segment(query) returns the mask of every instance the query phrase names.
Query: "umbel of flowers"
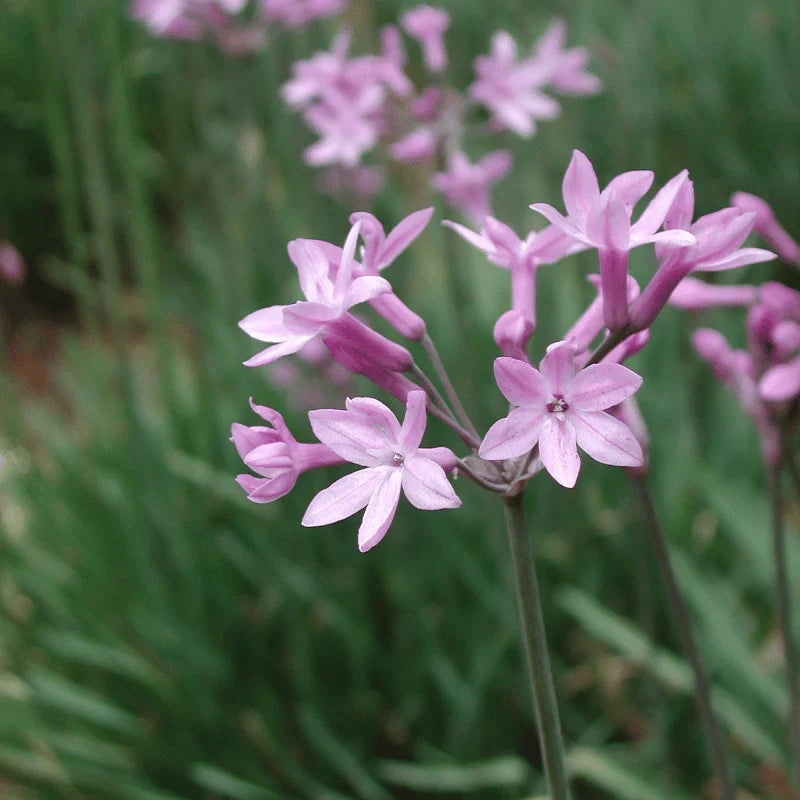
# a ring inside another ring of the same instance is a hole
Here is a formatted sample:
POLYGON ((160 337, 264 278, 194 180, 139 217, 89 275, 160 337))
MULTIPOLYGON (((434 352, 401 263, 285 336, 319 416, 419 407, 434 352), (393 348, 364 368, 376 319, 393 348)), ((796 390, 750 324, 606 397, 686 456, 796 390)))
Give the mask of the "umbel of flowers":
MULTIPOLYGON (((625 467, 640 477, 647 471, 647 431, 633 399, 643 379, 622 363, 648 343, 650 325, 669 301, 684 302, 698 289, 692 272, 722 271, 775 258, 771 251, 741 246, 758 220, 758 212, 738 204, 693 220, 693 185, 685 170, 666 182, 638 215, 633 211, 655 180, 652 171, 630 171, 614 177, 602 191, 588 157, 576 150, 562 180, 565 214, 542 202, 531 206, 551 224, 520 239, 504 222, 485 216, 478 232, 453 222, 445 223, 510 276, 509 307, 500 311, 493 335, 502 354, 494 361, 494 380, 513 409, 481 435, 451 381, 430 335, 427 323, 395 294, 384 271, 417 238, 431 219, 431 208, 409 215, 387 234, 381 222, 367 211, 351 214, 351 227, 343 246, 301 238, 290 243, 287 252, 297 270, 302 298, 292 304, 258 309, 240 321, 244 332, 268 345, 245 363, 252 368, 268 364, 322 341, 333 361, 368 380, 405 407, 402 420, 382 401, 372 397, 350 397, 342 409, 313 409, 308 418, 317 442, 298 443, 276 410, 252 406, 269 426, 233 425, 233 440, 250 473, 237 478, 253 502, 269 502, 291 491, 302 472, 337 464, 357 467, 312 498, 301 523, 306 526, 326 525, 363 511, 357 546, 365 552, 383 541, 402 496, 423 511, 453 510, 462 505, 447 475, 461 474, 504 498, 527 650, 544 761, 552 798, 569 797, 557 710, 522 503, 526 485, 543 470, 564 487, 574 487, 580 474, 580 451, 603 464, 625 467), (539 267, 557 264, 586 249, 597 251, 599 275, 589 275, 598 294, 559 341, 550 344, 534 363, 528 349, 536 324, 536 280, 539 267), (650 247, 657 267, 642 289, 628 273, 628 253, 635 247, 650 247), (460 455, 430 435, 426 422, 431 415, 453 430, 465 449, 460 455), (391 339, 370 325, 367 305, 398 334, 391 339), (424 351, 429 367, 421 366, 408 348, 424 351)), ((773 284, 758 290, 746 287, 739 290, 752 306, 751 338, 758 350, 749 363, 706 335, 705 350, 720 376, 747 398, 747 409, 766 427, 771 417, 758 402, 789 402, 800 393, 800 298, 773 284)), ((733 782, 711 709, 707 682, 690 633, 682 640, 696 673, 697 696, 708 731, 712 758, 726 800, 733 800, 733 782)), ((661 558, 665 580, 674 582, 668 558, 661 558)), ((656 550, 664 544, 655 531, 656 550)))

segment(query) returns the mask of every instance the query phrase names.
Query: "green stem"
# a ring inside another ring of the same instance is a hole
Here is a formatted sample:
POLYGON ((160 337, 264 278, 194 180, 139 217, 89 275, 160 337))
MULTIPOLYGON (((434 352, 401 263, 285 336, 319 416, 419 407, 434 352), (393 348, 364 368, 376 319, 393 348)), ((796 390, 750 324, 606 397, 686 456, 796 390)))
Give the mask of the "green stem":
MULTIPOLYGON (((791 606, 787 565, 786 542, 781 493, 780 468, 769 469, 768 478, 771 504, 773 535, 772 540, 775 565, 775 587, 778 623, 783 641, 785 669, 789 695, 790 780, 797 797, 800 797, 800 672, 797 649, 793 634, 791 618, 791 606)), ((791 472, 794 468, 787 453, 786 462, 791 472)))
POLYGON ((523 494, 504 498, 505 515, 516 581, 518 605, 520 614, 529 675, 531 683, 540 744, 551 800, 569 800, 570 795, 562 735, 536 575, 531 546, 527 528, 523 494))
POLYGON ((713 769, 720 786, 722 800, 736 800, 736 789, 726 745, 712 708, 710 682, 701 656, 695 641, 690 614, 680 591, 656 508, 645 475, 632 475, 631 479, 644 516, 644 526, 658 566, 684 654, 690 665, 694 675, 694 695, 708 744, 713 769))

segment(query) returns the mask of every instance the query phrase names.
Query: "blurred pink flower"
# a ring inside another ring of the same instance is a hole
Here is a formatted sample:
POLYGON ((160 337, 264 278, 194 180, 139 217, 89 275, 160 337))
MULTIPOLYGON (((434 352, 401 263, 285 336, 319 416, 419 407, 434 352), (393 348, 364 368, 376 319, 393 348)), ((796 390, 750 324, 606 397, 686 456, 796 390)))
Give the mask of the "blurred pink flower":
POLYGON ((365 468, 342 478, 315 496, 302 519, 303 526, 327 525, 345 518, 367 507, 358 534, 358 546, 363 553, 381 541, 390 526, 398 506, 401 490, 415 507, 424 510, 455 508, 461 505, 444 471, 454 469, 456 456, 447 448, 419 448, 426 426, 426 395, 422 390, 408 393, 406 416, 402 426, 388 407, 373 398, 356 398, 346 401, 346 411, 327 409, 308 412, 315 436, 343 459, 365 468))
POLYGON ((480 222, 491 213, 490 196, 490 186, 511 171, 512 161, 510 153, 505 150, 498 150, 489 153, 476 163, 471 163, 463 152, 455 152, 449 156, 446 171, 437 173, 432 177, 431 183, 434 188, 443 193, 448 203, 460 209, 476 221, 480 222))
POLYGON ((605 412, 636 392, 642 383, 642 378, 621 364, 603 363, 576 370, 574 346, 568 342, 557 342, 550 346, 538 370, 523 361, 502 357, 495 360, 495 378, 502 393, 516 408, 506 417, 492 425, 480 446, 479 455, 487 460, 501 460, 525 455, 538 443, 540 457, 545 468, 558 483, 569 488, 575 485, 580 467, 577 446, 600 463, 639 468, 644 462, 643 449, 627 425, 605 412))
POLYGON ((16 284, 22 283, 25 276, 25 264, 19 251, 9 243, 5 242, 0 245, 0 277, 9 283, 16 284))
POLYGON ((756 216, 754 226, 755 231, 775 249, 782 260, 800 265, 800 246, 779 223, 772 209, 766 201, 755 195, 743 192, 736 192, 731 199, 732 205, 744 211, 752 211, 756 216))
POLYGON ((425 64, 430 71, 437 73, 442 71, 446 67, 447 57, 444 45, 444 34, 450 23, 450 16, 445 10, 428 5, 420 5, 403 13, 401 17, 401 26, 408 34, 419 41, 422 47, 425 64))
POLYGON ((487 108, 498 123, 524 137, 530 137, 535 133, 535 120, 547 120, 555 118, 560 112, 559 104, 541 91, 547 80, 547 71, 533 59, 517 60, 517 46, 512 36, 504 31, 498 31, 493 35, 490 55, 477 57, 473 63, 477 79, 468 89, 469 97, 487 108))

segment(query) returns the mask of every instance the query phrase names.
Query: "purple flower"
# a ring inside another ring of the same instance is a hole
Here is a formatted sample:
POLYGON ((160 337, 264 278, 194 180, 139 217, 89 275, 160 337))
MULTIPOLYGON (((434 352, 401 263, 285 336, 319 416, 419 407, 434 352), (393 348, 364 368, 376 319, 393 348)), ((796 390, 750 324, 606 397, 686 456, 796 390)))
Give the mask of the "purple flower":
POLYGON ((447 57, 444 47, 443 36, 450 23, 450 16, 445 10, 428 5, 420 5, 404 13, 401 18, 401 25, 408 34, 419 41, 423 49, 425 64, 430 71, 436 73, 441 72, 447 64, 447 57))
POLYGON ((129 11, 133 17, 141 20, 157 35, 183 39, 196 39, 201 37, 208 29, 222 31, 229 22, 229 17, 241 12, 248 0, 134 0, 129 11))
POLYGON ((308 412, 315 435, 343 459, 365 468, 342 478, 315 496, 301 521, 304 526, 326 525, 346 518, 366 507, 358 536, 358 546, 363 553, 381 542, 393 519, 402 490, 412 505, 425 511, 459 507, 461 503, 444 473, 454 468, 457 459, 448 448, 419 448, 426 426, 426 395, 422 390, 408 393, 406 416, 402 426, 388 407, 373 398, 356 398, 347 400, 346 411, 327 409, 308 412))
POLYGON ((9 243, 0 243, 0 277, 10 283, 14 284, 18 284, 23 282, 25 275, 25 264, 19 251, 9 243))
POLYGON ((729 388, 737 398, 742 408, 752 420, 759 434, 763 459, 767 465, 777 466, 781 459, 781 447, 779 433, 773 421, 770 410, 760 395, 751 354, 745 351, 731 349, 725 337, 714 329, 697 329, 692 336, 692 342, 698 354, 710 365, 715 376, 729 388))
POLYGON ((350 307, 392 290, 386 279, 370 275, 353 278, 355 248, 361 225, 357 223, 348 234, 337 269, 331 275, 331 266, 322 248, 313 240, 297 239, 288 244, 289 255, 297 268, 301 287, 307 300, 284 306, 272 306, 252 313, 239 322, 240 327, 251 336, 260 341, 276 343, 257 354, 244 363, 248 366, 263 366, 285 355, 295 353, 332 323, 342 319, 350 307))
POLYGON ((505 355, 513 357, 526 359, 526 345, 535 328, 536 321, 535 306, 536 269, 539 264, 556 262, 565 255, 578 250, 582 247, 557 228, 551 226, 540 233, 530 232, 524 240, 520 239, 511 228, 498 220, 489 216, 485 220, 479 234, 457 223, 446 220, 442 224, 453 229, 468 242, 485 253, 489 261, 511 272, 512 308, 500 317, 494 329, 494 339, 505 355))
POLYGON ((642 378, 621 364, 601 363, 576 371, 574 346, 567 342, 559 342, 550 346, 538 370, 523 361, 502 357, 495 360, 495 379, 502 393, 516 408, 489 429, 479 449, 479 456, 489 460, 502 460, 525 455, 538 443, 540 457, 545 468, 558 483, 569 488, 575 486, 580 466, 577 446, 600 463, 637 468, 645 463, 642 448, 629 428, 605 411, 636 392, 642 383, 642 378))
POLYGON ((594 75, 584 70, 589 56, 588 50, 581 48, 564 49, 566 38, 566 26, 563 20, 555 19, 547 30, 537 41, 533 52, 532 61, 538 66, 542 73, 543 80, 561 93, 575 95, 587 95, 597 93, 602 87, 601 81, 594 75))
POLYGON ((732 196, 731 201, 734 206, 744 211, 754 212, 756 216, 754 227, 756 232, 777 250, 778 254, 782 260, 800 265, 800 246, 779 223, 772 209, 767 202, 758 196, 743 192, 737 192, 732 196))
POLYGON ((517 62, 517 46, 511 35, 503 31, 498 31, 493 35, 490 55, 477 57, 473 63, 477 79, 468 89, 469 96, 489 110, 496 122, 526 138, 535 133, 535 119, 547 120, 555 118, 561 109, 557 102, 540 91, 548 78, 548 71, 531 58, 517 62))
POLYGON ((681 188, 689 178, 685 169, 669 181, 654 197, 636 223, 631 222, 633 207, 649 189, 654 177, 651 171, 628 171, 616 177, 600 192, 596 175, 590 161, 582 152, 575 150, 563 181, 563 197, 567 212, 566 218, 551 205, 538 203, 530 206, 578 242, 598 249, 604 298, 604 313, 606 325, 611 331, 623 327, 628 321, 627 291, 628 253, 633 248, 647 243, 666 242, 682 246, 695 244, 695 236, 682 229, 658 231, 681 188))
POLYGON ((695 278, 687 277, 682 280, 670 296, 669 304, 683 310, 699 311, 714 307, 739 307, 752 305, 758 299, 758 291, 756 287, 751 285, 712 285, 695 278))
POLYGON ((444 194, 448 203, 460 209, 477 221, 482 221, 491 211, 489 195, 491 185, 509 172, 512 164, 510 152, 504 150, 498 150, 489 153, 475 164, 471 163, 463 153, 455 152, 448 157, 447 171, 434 174, 431 181, 433 187, 444 194))
POLYGON ((648 327, 654 320, 682 279, 694 271, 721 271, 774 259, 776 254, 762 249, 741 247, 753 227, 755 214, 732 206, 703 216, 693 223, 694 195, 692 182, 687 180, 680 188, 663 224, 676 229, 685 229, 695 237, 695 244, 686 246, 664 243, 657 244, 655 250, 660 266, 640 297, 630 310, 630 324, 636 331, 648 327))
POLYGON ((288 27, 295 28, 300 27, 317 18, 331 16, 339 13, 344 7, 347 0, 260 0, 262 13, 268 21, 279 21, 288 27))
POLYGON ((324 444, 297 442, 287 427, 283 418, 278 412, 268 407, 254 404, 251 398, 250 403, 253 411, 269 423, 273 427, 259 426, 250 427, 233 422, 231 439, 244 463, 261 477, 245 474, 238 475, 236 480, 248 494, 248 499, 257 503, 267 503, 286 495, 294 486, 298 477, 302 472, 318 467, 343 463, 343 459, 324 444))
POLYGON ((399 94, 407 94, 412 87, 402 70, 404 55, 397 30, 389 26, 383 30, 383 53, 379 56, 349 57, 350 36, 347 32, 341 33, 335 40, 330 51, 317 53, 309 59, 293 63, 293 77, 280 88, 284 99, 292 107, 303 109, 306 121, 321 136, 320 140, 306 150, 304 156, 308 163, 317 166, 339 163, 351 168, 357 164, 363 154, 374 146, 380 133, 387 88, 399 94))

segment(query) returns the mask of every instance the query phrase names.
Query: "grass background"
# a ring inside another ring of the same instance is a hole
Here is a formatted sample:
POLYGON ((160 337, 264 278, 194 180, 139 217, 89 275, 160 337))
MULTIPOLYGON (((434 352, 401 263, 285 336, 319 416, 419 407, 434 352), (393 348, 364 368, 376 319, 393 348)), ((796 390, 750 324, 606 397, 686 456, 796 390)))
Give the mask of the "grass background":
MULTIPOLYGON (((308 434, 304 392, 286 396, 265 371, 240 366, 254 349, 235 322, 253 309, 296 298, 296 276, 285 254, 285 241, 301 236, 343 241, 352 204, 319 194, 300 154, 312 137, 277 98, 292 62, 329 43, 334 22, 276 40, 262 53, 233 60, 207 44, 158 41, 126 16, 123 2, 5 0, 0 9, 0 234, 22 250, 31 272, 23 288, 3 288, 2 450, 10 462, 0 481, 0 791, 4 796, 152 800, 184 798, 532 798, 545 792, 528 695, 499 503, 459 481, 463 509, 428 516, 402 506, 386 542, 366 556, 356 552, 354 519, 326 529, 300 529, 301 512, 330 476, 309 474, 291 495, 270 506, 249 505, 232 479, 242 466, 228 440, 231 421, 255 424, 246 398, 282 409, 299 439, 308 434)), ((796 237, 800 191, 800 11, 793 2, 663 3, 453 2, 450 34, 453 82, 466 87, 472 58, 487 51, 491 30, 506 27, 527 48, 556 11, 567 19, 569 43, 588 46, 605 91, 593 99, 564 99, 564 113, 528 142, 499 137, 515 153, 516 170, 496 191, 496 214, 522 231, 535 224, 531 201, 559 202, 561 177, 574 146, 591 156, 602 182, 625 169, 653 168, 660 183, 687 166, 695 183, 698 214, 722 207, 737 188, 763 195, 796 237)), ((532 483, 529 505, 576 797, 650 799, 712 796, 689 679, 639 534, 639 517, 624 475, 585 460, 579 487, 570 494, 543 477, 532 483)), ((732 741, 738 778, 751 797, 784 797, 785 745, 781 727, 786 698, 774 625, 768 512, 755 436, 735 403, 694 359, 688 342, 694 320, 667 309, 634 366, 646 379, 639 397, 652 434, 653 484, 718 694, 718 710, 732 741)), ((391 272, 399 293, 420 310, 483 430, 504 411, 491 379, 491 326, 506 296, 505 276, 435 224, 452 213, 425 189, 425 175, 396 170, 374 209, 388 227, 416 208, 436 203, 434 222, 391 272)), ((561 335, 591 295, 583 276, 595 268, 589 255, 541 272, 538 348, 561 335)), ((349 7, 358 53, 375 48, 376 29, 413 3, 360 1, 349 7)), ((743 270, 734 279, 798 281, 787 266, 743 270)), ((708 318, 743 344, 741 318, 720 313, 708 318)), ((334 406, 343 394, 309 373, 306 384, 334 406)), ((632 270, 642 279, 653 266, 637 254, 632 270)))

